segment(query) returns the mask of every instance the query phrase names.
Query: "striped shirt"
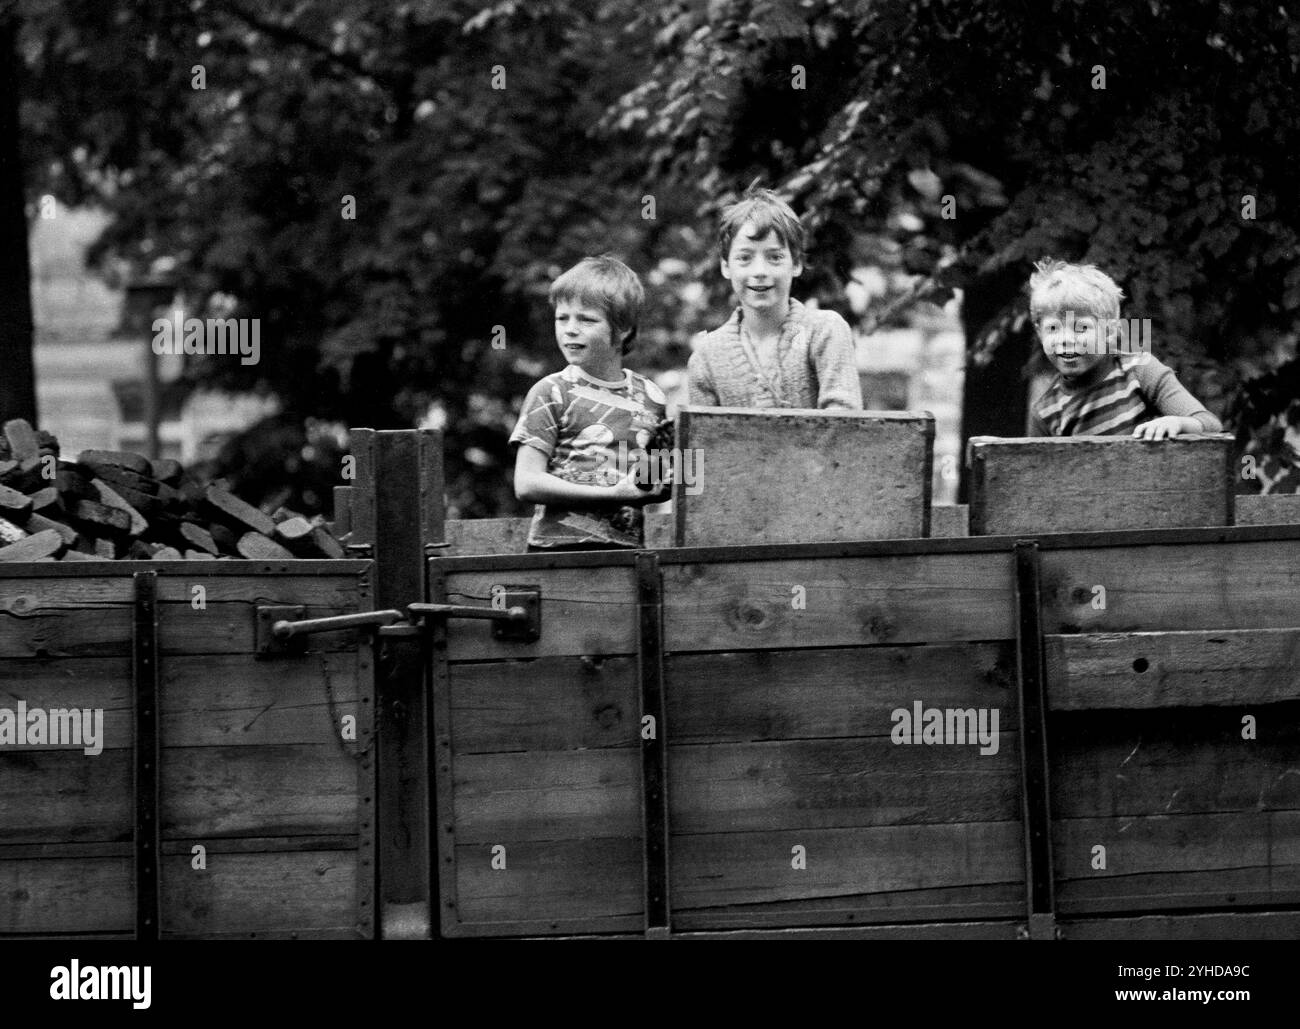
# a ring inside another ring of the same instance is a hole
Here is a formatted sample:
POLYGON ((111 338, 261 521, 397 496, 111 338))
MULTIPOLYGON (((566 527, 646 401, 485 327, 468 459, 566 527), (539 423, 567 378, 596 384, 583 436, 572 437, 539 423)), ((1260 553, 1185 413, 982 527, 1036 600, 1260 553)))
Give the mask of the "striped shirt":
POLYGON ((1158 417, 1170 415, 1193 418, 1200 423, 1202 433, 1222 432, 1222 423, 1182 386, 1171 369, 1149 354, 1131 357, 1114 357, 1098 366, 1097 373, 1081 385, 1070 385, 1059 373, 1031 409, 1028 431, 1029 436, 1085 436, 1129 435, 1140 424, 1158 417))

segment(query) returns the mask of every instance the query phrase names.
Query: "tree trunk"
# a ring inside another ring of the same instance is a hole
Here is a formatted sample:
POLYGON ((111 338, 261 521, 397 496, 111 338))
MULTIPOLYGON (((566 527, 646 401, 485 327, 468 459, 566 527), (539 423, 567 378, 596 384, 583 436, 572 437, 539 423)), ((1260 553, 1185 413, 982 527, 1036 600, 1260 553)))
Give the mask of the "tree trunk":
POLYGON ((23 169, 21 160, 17 63, 20 58, 17 51, 18 20, 16 15, 0 16, 0 419, 24 418, 35 425, 37 419, 33 357, 33 323, 30 288, 30 272, 23 169))
MULTIPOLYGON (((972 436, 985 435, 1017 437, 1024 435, 1026 422, 1028 381, 1023 370, 1031 353, 1031 344, 1022 333, 1012 334, 993 352, 991 362, 978 368, 969 356, 972 343, 1023 287, 1026 275, 1012 269, 984 280, 965 293, 962 309, 962 322, 968 348, 962 406, 961 439, 964 454, 967 440, 972 436)), ((964 464, 959 489, 959 503, 969 503, 969 476, 964 464)))

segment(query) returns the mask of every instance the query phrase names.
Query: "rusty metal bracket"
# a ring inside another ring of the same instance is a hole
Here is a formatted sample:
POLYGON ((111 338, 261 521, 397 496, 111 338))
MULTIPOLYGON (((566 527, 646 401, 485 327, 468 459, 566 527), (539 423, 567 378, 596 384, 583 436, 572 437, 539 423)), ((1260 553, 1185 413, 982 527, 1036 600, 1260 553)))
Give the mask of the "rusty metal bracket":
POLYGON ((438 603, 416 603, 407 605, 408 618, 412 621, 435 618, 446 619, 455 618, 489 620, 493 622, 492 635, 498 641, 532 643, 539 639, 541 634, 541 592, 538 586, 504 586, 501 592, 494 594, 492 607, 483 607, 438 603))
POLYGON ((257 655, 262 656, 301 654, 306 650, 306 637, 312 634, 360 628, 377 630, 404 620, 401 612, 393 609, 311 619, 303 619, 306 609, 300 605, 292 606, 260 605, 255 609, 256 619, 255 643, 257 655))

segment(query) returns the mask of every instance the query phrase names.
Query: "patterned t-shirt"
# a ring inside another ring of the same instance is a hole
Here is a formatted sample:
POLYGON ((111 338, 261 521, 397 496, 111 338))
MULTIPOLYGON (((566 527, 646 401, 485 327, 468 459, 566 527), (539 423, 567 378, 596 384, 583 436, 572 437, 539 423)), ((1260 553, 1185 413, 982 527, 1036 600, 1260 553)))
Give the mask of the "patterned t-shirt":
MULTIPOLYGON (((531 446, 548 456, 547 472, 566 481, 590 485, 612 486, 633 469, 666 411, 666 398, 657 385, 645 377, 625 369, 623 380, 610 382, 593 378, 572 364, 561 371, 544 377, 530 389, 509 442, 531 446)), ((571 546, 605 542, 633 548, 643 546, 643 514, 640 507, 607 505, 570 509, 538 504, 529 533, 529 544, 540 547, 571 546)))

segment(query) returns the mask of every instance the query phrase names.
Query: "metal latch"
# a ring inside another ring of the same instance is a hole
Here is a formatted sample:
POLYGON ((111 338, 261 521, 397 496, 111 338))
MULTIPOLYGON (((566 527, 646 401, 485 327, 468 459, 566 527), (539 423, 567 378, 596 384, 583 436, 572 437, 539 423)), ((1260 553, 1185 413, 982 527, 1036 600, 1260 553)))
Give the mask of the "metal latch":
POLYGON ((258 655, 299 654, 306 650, 307 635, 358 628, 377 628, 404 621, 402 612, 392 609, 312 619, 301 619, 306 609, 302 606, 260 606, 256 607, 256 623, 255 642, 258 655))
POLYGON ((531 643, 539 639, 541 634, 541 595, 539 587, 506 587, 502 592, 493 594, 493 606, 487 607, 433 603, 416 603, 407 605, 408 618, 412 621, 436 617, 490 620, 494 623, 492 629, 493 638, 502 641, 531 643))

